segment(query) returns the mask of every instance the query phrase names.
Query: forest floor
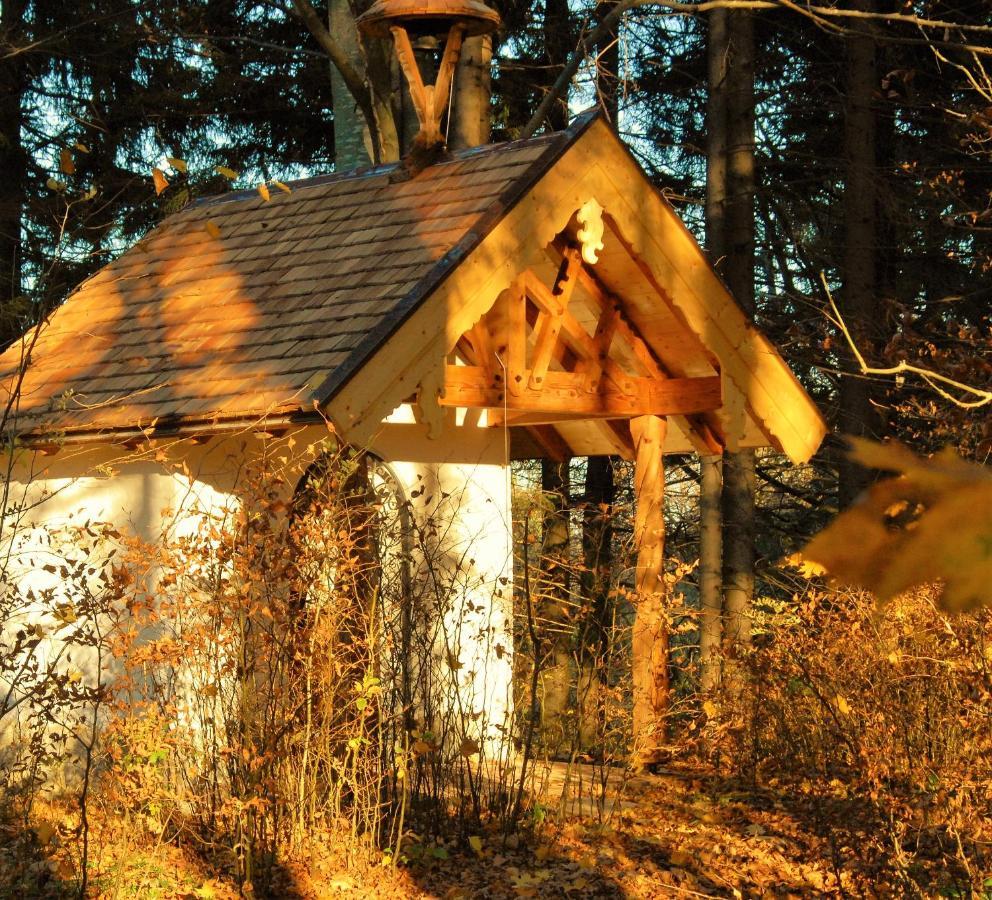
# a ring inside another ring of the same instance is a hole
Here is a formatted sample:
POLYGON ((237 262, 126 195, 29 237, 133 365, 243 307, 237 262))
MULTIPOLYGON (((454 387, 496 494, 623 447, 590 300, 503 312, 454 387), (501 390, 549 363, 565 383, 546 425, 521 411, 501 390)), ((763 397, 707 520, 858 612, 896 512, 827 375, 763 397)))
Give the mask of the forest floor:
MULTIPOLYGON (((631 778, 608 816, 550 816, 536 836, 475 835, 465 842, 431 843, 417 860, 400 865, 346 866, 330 845, 307 858, 283 863, 275 874, 272 898, 439 898, 457 900, 533 897, 583 898, 893 896, 905 893, 891 880, 892 870, 871 863, 881 839, 867 814, 843 799, 828 800, 747 786, 701 770, 683 769, 631 778)), ((202 855, 168 845, 148 846, 106 831, 96 839, 90 895, 101 897, 218 900, 239 896, 235 882, 223 875, 202 855)), ((0 851, 0 880, 18 896, 59 897, 75 893, 67 865, 57 865, 58 853, 46 852, 30 864, 8 841, 0 851), (8 881, 12 868, 23 876, 8 881)), ((962 896, 934 890, 933 895, 962 896)))

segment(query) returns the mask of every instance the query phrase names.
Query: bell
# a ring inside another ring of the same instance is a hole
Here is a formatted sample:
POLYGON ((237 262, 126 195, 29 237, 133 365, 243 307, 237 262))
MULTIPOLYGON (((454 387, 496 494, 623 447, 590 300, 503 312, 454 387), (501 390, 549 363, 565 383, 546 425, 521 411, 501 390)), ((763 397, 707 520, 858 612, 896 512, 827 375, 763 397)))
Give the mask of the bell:
POLYGON ((420 124, 420 130, 415 139, 415 146, 422 150, 443 146, 444 138, 440 127, 441 119, 447 107, 453 76, 464 38, 492 33, 500 24, 500 16, 480 0, 378 0, 356 20, 363 34, 373 37, 392 39, 398 61, 410 88, 410 96, 420 124), (416 60, 411 36, 416 44, 425 46, 425 42, 443 50, 434 85, 425 85, 416 60))
POLYGON ((357 19, 358 26, 365 33, 374 37, 389 38, 393 26, 403 27, 412 36, 419 37, 429 35, 445 39, 453 25, 460 24, 465 38, 494 32, 501 22, 498 13, 479 0, 377 0, 374 4, 357 19))

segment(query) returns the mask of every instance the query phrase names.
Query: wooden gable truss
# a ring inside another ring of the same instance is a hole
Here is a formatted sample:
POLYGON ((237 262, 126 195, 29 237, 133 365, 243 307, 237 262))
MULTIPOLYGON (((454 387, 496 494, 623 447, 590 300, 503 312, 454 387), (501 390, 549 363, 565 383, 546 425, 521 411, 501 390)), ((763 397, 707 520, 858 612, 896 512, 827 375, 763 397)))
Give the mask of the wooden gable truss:
POLYGON ((418 416, 436 435, 457 408, 472 411, 468 423, 477 425, 481 411, 485 411, 487 426, 523 428, 542 454, 560 460, 576 455, 557 427, 569 422, 595 429, 616 453, 632 460, 635 448, 628 421, 643 416, 678 417, 682 430, 693 435, 698 450, 717 453, 722 449, 704 416, 715 414, 723 405, 720 373, 701 377, 677 377, 665 368, 626 314, 623 302, 600 283, 576 241, 563 232, 548 248, 547 255, 555 270, 549 281, 532 268, 524 269, 476 324, 463 333, 446 359, 441 376, 422 381, 415 401, 418 416))

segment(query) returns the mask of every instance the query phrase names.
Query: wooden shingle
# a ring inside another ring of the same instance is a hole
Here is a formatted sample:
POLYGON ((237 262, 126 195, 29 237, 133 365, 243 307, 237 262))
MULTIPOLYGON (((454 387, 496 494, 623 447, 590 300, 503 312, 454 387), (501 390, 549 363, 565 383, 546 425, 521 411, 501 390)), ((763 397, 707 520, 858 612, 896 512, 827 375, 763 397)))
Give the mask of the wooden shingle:
POLYGON ((30 332, 0 358, 5 401, 16 383, 23 353, 32 350, 10 427, 21 434, 129 429, 147 426, 152 420, 209 419, 303 412, 313 409, 313 388, 366 343, 432 275, 444 258, 516 182, 535 176, 534 162, 552 161, 570 139, 567 133, 460 154, 407 178, 397 166, 294 183, 290 194, 274 191, 268 203, 252 191, 201 202, 173 215, 126 253, 82 284, 36 333, 30 332))

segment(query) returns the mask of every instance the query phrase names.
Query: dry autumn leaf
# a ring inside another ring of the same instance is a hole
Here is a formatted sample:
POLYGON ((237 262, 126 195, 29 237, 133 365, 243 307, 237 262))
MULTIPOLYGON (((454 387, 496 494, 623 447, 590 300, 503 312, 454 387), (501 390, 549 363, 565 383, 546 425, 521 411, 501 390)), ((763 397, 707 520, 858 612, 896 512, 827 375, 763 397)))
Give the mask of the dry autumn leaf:
POLYGON ((164 174, 159 168, 153 168, 152 175, 157 196, 159 195, 170 185, 164 174))
POLYGON ((293 192, 289 186, 282 182, 277 180, 272 180, 271 184, 281 191, 282 191, 288 194, 293 192))
POLYGON ((60 163, 60 168, 63 173, 67 175, 75 174, 76 168, 70 149, 64 147, 60 151, 59 159, 60 163))
POLYGON ((215 239, 219 239, 221 234, 220 228, 213 221, 207 220, 204 225, 205 229, 210 236, 215 239))
POLYGON ((962 611, 990 604, 992 594, 992 476, 985 467, 964 461, 949 449, 928 459, 919 457, 897 443, 883 444, 852 438, 852 457, 864 466, 894 472, 898 475, 874 484, 857 503, 837 517, 831 525, 812 540, 802 552, 803 558, 820 564, 839 581, 866 589, 885 601, 923 584, 943 582, 940 604, 948 611, 962 611))
POLYGON ((216 173, 230 180, 234 180, 239 177, 237 172, 227 166, 217 165, 214 170, 216 173))
POLYGON ((257 185, 257 191, 262 199, 267 202, 270 200, 270 193, 267 186, 264 182, 257 185))
POLYGON ((185 161, 179 158, 167 157, 168 164, 177 171, 181 173, 186 173, 188 168, 185 161))

